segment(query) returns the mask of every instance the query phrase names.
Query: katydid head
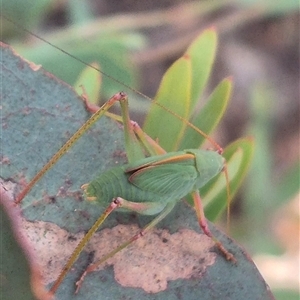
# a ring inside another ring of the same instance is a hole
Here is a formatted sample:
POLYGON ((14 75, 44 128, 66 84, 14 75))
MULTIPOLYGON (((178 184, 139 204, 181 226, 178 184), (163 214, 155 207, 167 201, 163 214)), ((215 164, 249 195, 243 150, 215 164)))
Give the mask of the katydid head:
POLYGON ((227 213, 227 231, 229 231, 230 213, 230 203, 231 199, 230 190, 228 170, 227 166, 226 159, 220 154, 219 149, 217 151, 211 150, 191 149, 186 151, 195 155, 195 159, 196 167, 200 175, 195 185, 196 190, 202 187, 217 175, 222 172, 224 174, 226 183, 227 213))
POLYGON ((224 158, 217 152, 208 150, 194 149, 190 149, 192 150, 187 150, 188 152, 193 154, 195 155, 195 159, 196 167, 199 173, 200 174, 199 179, 195 185, 197 189, 201 188, 203 186, 209 181, 223 170, 224 166, 224 158))

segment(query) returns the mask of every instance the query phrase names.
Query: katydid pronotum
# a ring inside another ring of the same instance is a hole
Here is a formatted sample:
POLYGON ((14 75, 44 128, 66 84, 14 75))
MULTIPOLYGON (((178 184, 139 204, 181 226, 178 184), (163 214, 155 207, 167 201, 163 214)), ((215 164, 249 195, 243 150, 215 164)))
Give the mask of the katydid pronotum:
MULTIPOLYGON (((212 236, 207 226, 198 189, 204 185, 224 168, 224 160, 221 155, 221 148, 218 148, 218 152, 193 149, 180 152, 165 154, 163 149, 153 140, 143 133, 136 124, 130 121, 127 106, 127 98, 125 94, 119 92, 105 104, 91 118, 65 145, 38 174, 17 198, 16 202, 20 202, 30 189, 39 179, 75 142, 84 132, 88 128, 110 108, 116 101, 120 101, 122 109, 125 132, 126 147, 129 164, 109 171, 105 174, 114 174, 125 187, 126 193, 121 190, 113 194, 108 193, 101 195, 113 200, 111 204, 83 239, 72 255, 62 273, 53 286, 51 292, 55 292, 87 242, 109 214, 115 209, 120 207, 147 215, 157 215, 152 222, 135 235, 127 242, 123 244, 103 258, 99 263, 94 264, 89 267, 78 282, 79 288, 86 274, 94 270, 97 265, 121 250, 140 237, 152 228, 171 211, 177 201, 192 191, 199 224, 207 235, 214 239, 217 246, 227 259, 235 261, 233 255, 226 250, 221 243, 212 236), (144 145, 150 155, 156 155, 149 158, 144 158, 144 150, 140 149, 136 136, 144 145)), ((83 186, 88 199, 95 201, 100 196, 92 191, 95 182, 100 182, 102 187, 107 186, 110 193, 115 182, 104 182, 102 175, 90 184, 83 186)))

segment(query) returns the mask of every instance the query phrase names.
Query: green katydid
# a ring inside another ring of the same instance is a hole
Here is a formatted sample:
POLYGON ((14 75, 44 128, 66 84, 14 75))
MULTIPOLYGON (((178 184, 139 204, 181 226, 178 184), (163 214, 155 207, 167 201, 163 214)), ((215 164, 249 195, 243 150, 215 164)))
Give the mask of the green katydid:
POLYGON ((101 263, 124 248, 151 229, 169 213, 180 199, 192 191, 199 223, 205 234, 214 239, 217 246, 227 259, 235 261, 233 255, 226 250, 220 242, 213 237, 207 225, 199 193, 199 188, 206 184, 209 180, 222 171, 224 167, 224 159, 218 152, 194 149, 164 154, 164 150, 144 133, 140 129, 137 124, 130 121, 128 111, 127 96, 123 93, 119 93, 114 96, 96 112, 45 166, 18 197, 16 202, 20 202, 24 194, 28 192, 31 185, 35 184, 40 176, 63 154, 96 119, 104 114, 107 109, 117 101, 121 103, 125 132, 125 139, 128 156, 129 164, 121 167, 116 167, 102 174, 92 182, 83 186, 87 199, 93 201, 102 201, 106 203, 113 199, 106 211, 99 218, 79 244, 70 258, 60 276, 50 290, 54 293, 86 244, 98 228, 113 210, 121 208, 147 215, 157 215, 153 221, 132 238, 107 255, 99 263, 89 266, 78 283, 78 288, 87 273, 95 269, 101 263), (143 152, 136 137, 136 134, 146 144, 147 149, 152 149, 152 153, 157 155, 142 159, 143 152), (128 152, 133 148, 136 152, 128 152))
POLYGON ((101 201, 107 203, 112 199, 111 203, 78 245, 66 265, 61 274, 52 287, 50 292, 55 293, 67 273, 91 237, 112 211, 118 208, 134 211, 146 215, 157 215, 152 222, 129 240, 107 255, 99 262, 90 266, 84 273, 78 284, 79 288, 85 275, 95 269, 101 263, 130 244, 151 229, 169 213, 180 199, 192 192, 196 211, 199 223, 205 234, 214 239, 217 246, 227 259, 235 261, 233 255, 226 250, 220 242, 213 237, 207 225, 199 193, 199 188, 206 184, 209 180, 222 171, 224 167, 224 159, 218 152, 194 149, 164 154, 164 150, 144 133, 140 129, 136 123, 130 121, 128 111, 127 96, 123 93, 119 93, 114 96, 92 116, 48 163, 37 175, 27 187, 25 192, 19 194, 16 203, 22 201, 22 196, 29 191, 31 184, 35 184, 40 176, 63 154, 86 129, 112 105, 117 101, 121 103, 125 132, 125 140, 129 163, 121 167, 116 167, 102 174, 92 182, 83 186, 87 200, 94 201, 101 201), (136 137, 136 134, 146 144, 147 149, 152 149, 152 153, 157 155, 142 159, 143 152, 136 137), (136 152, 129 152, 133 147, 136 152))
POLYGON ((121 167, 116 167, 101 174, 92 182, 82 186, 87 199, 91 201, 99 201, 110 204, 81 241, 76 248, 59 277, 49 291, 54 294, 64 278, 91 237, 112 211, 118 208, 122 208, 128 211, 134 211, 140 214, 149 215, 157 215, 154 220, 129 240, 107 255, 97 263, 92 265, 86 270, 77 284, 79 289, 86 274, 94 270, 100 264, 142 236, 166 216, 174 207, 177 202, 189 193, 192 193, 198 220, 203 232, 214 240, 219 249, 228 260, 236 261, 233 255, 226 250, 220 242, 213 237, 207 225, 198 189, 223 170, 225 161, 221 154, 216 151, 193 149, 177 152, 166 153, 158 144, 143 132, 135 122, 129 120, 127 97, 124 93, 118 93, 102 106, 69 140, 52 158, 17 197, 16 203, 20 203, 29 190, 39 179, 73 144, 80 136, 89 127, 100 117, 117 101, 121 103, 125 133, 125 145, 129 163, 121 167), (137 136, 142 141, 147 149, 151 149, 152 157, 142 158, 144 150, 140 146, 137 136), (129 149, 135 149, 132 153, 129 149))
MULTIPOLYGON (((105 212, 98 220, 78 246, 69 260, 61 275, 52 288, 50 292, 55 292, 66 274, 89 239, 109 214, 118 207, 122 207, 128 210, 133 210, 143 214, 154 215, 158 214, 152 222, 131 239, 113 251, 101 260, 102 262, 119 251, 144 234, 153 227, 172 210, 177 201, 190 192, 193 192, 195 207, 200 225, 206 234, 212 237, 206 223, 198 190, 203 185, 222 170, 224 166, 224 160, 221 154, 213 151, 193 150, 165 154, 162 148, 130 122, 127 106, 127 98, 125 94, 119 93, 114 96, 95 113, 75 134, 38 174, 18 197, 16 202, 20 202, 30 189, 39 179, 75 142, 85 131, 89 127, 109 109, 116 101, 120 101, 123 113, 125 133, 126 147, 129 163, 127 166, 117 168, 107 172, 107 174, 117 172, 119 180, 124 184, 127 194, 122 194, 120 191, 116 194, 106 194, 106 202, 112 201, 105 212), (148 151, 152 149, 149 154, 158 156, 145 158, 136 137, 137 136, 144 144, 148 151), (169 175, 170 179, 162 178, 164 179, 155 180, 162 172, 169 175), (140 193, 136 199, 131 199, 134 192, 140 193), (166 182, 171 182, 168 191, 166 182)), ((104 186, 103 177, 101 176, 84 188, 88 198, 94 200, 98 195, 92 191, 94 184, 100 181, 104 186)), ((215 240, 216 244, 227 259, 234 260, 234 257, 223 247, 221 243, 215 240)), ((86 273, 94 269, 94 264, 84 274, 78 285, 80 285, 86 273)), ((108 182, 106 186, 111 187, 111 182, 108 182)))

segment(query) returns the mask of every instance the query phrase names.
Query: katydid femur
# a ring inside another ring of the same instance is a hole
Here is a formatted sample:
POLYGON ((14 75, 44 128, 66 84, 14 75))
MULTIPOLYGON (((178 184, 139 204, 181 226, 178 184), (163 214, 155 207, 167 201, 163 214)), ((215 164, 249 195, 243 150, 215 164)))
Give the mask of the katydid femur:
POLYGON ((33 186, 80 137, 84 132, 102 116, 116 101, 120 102, 124 127, 125 141, 125 147, 128 159, 128 164, 111 169, 99 175, 95 180, 82 186, 86 199, 90 201, 105 202, 110 204, 77 246, 49 292, 54 294, 86 245, 92 236, 110 214, 118 208, 139 213, 145 215, 156 215, 154 219, 129 240, 103 257, 100 261, 90 265, 85 271, 77 283, 77 292, 87 274, 95 269, 102 263, 145 234, 169 214, 179 200, 191 192, 194 202, 194 206, 199 224, 205 234, 211 238, 227 260, 235 261, 234 256, 213 236, 208 227, 199 193, 199 189, 225 168, 225 161, 221 154, 221 147, 217 151, 193 149, 167 153, 134 122, 130 120, 128 109, 128 100, 125 93, 121 92, 111 98, 91 116, 91 117, 49 161, 18 196, 15 202, 20 203, 33 186), (145 151, 151 156, 145 158, 145 151))

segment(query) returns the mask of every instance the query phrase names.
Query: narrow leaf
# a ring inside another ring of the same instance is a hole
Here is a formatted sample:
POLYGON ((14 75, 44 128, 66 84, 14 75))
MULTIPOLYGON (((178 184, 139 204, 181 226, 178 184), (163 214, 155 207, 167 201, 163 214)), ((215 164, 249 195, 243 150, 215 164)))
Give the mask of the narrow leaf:
POLYGON ((191 113, 193 113, 193 110, 200 97, 201 96, 209 78, 215 58, 217 43, 217 36, 216 32, 214 28, 210 28, 203 31, 195 40, 189 47, 185 55, 189 56, 191 60, 192 70, 191 98, 191 113))
MULTIPOLYGON (((190 102, 191 69, 190 58, 182 57, 171 66, 165 74, 160 85, 159 89, 155 98, 155 102, 161 104, 185 119, 189 116, 190 102)), ((176 148, 179 137, 183 134, 186 124, 184 123, 175 116, 165 110, 154 104, 153 103, 146 118, 143 128, 151 137, 158 140, 160 144, 165 150, 170 151, 176 148)))
MULTIPOLYGON (((230 183, 231 199, 237 191, 244 178, 251 163, 252 158, 254 150, 254 144, 252 138, 244 138, 236 141, 229 145, 225 150, 223 155, 227 161, 228 165, 230 179, 230 183), (236 169, 236 160, 238 160, 237 168, 234 172, 233 178, 230 173, 231 165, 235 166, 236 169), (236 153, 240 151, 242 155, 241 159, 236 153)), ((223 188, 214 199, 210 201, 210 202, 205 209, 206 215, 209 220, 214 220, 225 208, 227 204, 226 186, 225 181, 225 177, 222 172, 217 178, 214 179, 202 189, 202 194, 204 197, 204 199, 211 189, 213 189, 219 177, 223 177, 224 182, 223 188)))
MULTIPOLYGON (((216 127, 220 121, 223 116, 228 104, 230 98, 232 87, 232 82, 231 78, 226 78, 218 85, 210 96, 205 105, 201 110, 194 118, 192 122, 196 127, 200 129, 207 134, 210 134, 216 127)), ((181 143, 180 149, 198 148, 205 142, 205 138, 193 129, 187 126, 184 137, 181 143)))

